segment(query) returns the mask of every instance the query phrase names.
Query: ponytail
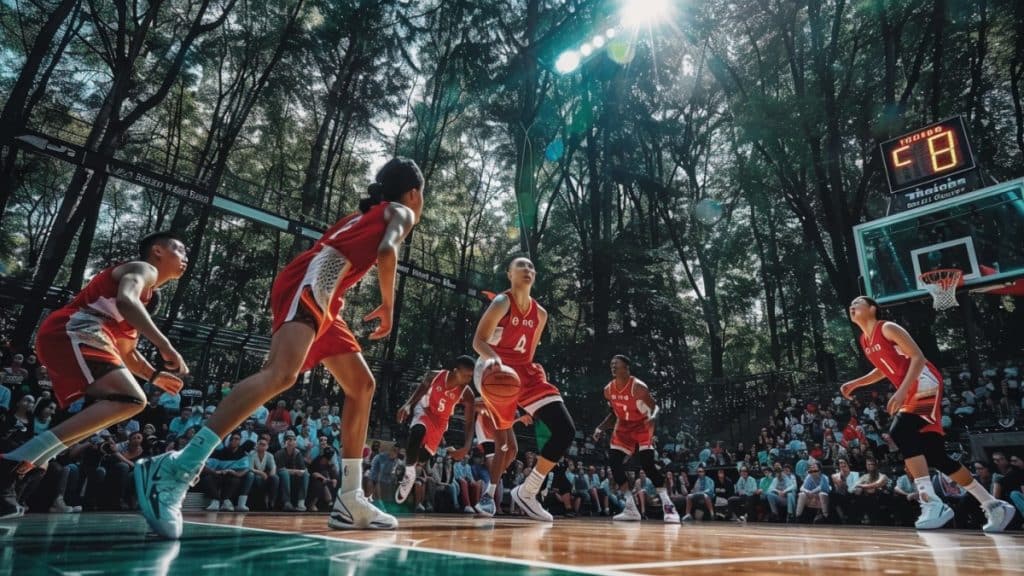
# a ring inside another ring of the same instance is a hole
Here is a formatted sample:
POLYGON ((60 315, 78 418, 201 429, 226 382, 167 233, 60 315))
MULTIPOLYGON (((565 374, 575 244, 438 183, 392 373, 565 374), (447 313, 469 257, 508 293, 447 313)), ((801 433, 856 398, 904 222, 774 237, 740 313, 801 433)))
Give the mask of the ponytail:
POLYGON ((413 160, 402 157, 395 157, 385 164, 378 172, 375 177, 375 181, 367 187, 367 196, 359 201, 359 211, 365 213, 385 200, 391 202, 400 200, 405 193, 414 188, 422 190, 424 185, 424 179, 419 167, 413 160))

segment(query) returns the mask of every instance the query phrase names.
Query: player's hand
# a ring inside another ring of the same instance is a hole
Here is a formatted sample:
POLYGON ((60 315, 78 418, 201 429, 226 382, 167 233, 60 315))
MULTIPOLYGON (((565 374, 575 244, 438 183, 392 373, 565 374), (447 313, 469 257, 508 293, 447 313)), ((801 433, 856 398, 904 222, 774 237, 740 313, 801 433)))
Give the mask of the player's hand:
POLYGON ((158 371, 150 381, 151 384, 171 394, 178 394, 182 389, 184 384, 182 380, 175 375, 168 372, 158 371))
POLYGON ((465 447, 459 449, 449 448, 449 457, 454 461, 460 461, 464 459, 468 453, 469 449, 465 447))
POLYGON ((596 428, 593 433, 592 437, 595 442, 599 441, 603 434, 603 430, 600 428, 596 428))
POLYGON ((189 369, 183 358, 173 346, 168 345, 166 348, 159 350, 160 355, 164 361, 164 365, 169 371, 184 374, 189 374, 189 369))
POLYGON ((392 327, 393 309, 383 304, 364 317, 364 322, 370 322, 375 319, 379 319, 380 323, 378 327, 369 337, 370 340, 378 340, 387 336, 391 331, 392 327))
POLYGON ((534 421, 532 416, 528 414, 524 414, 518 418, 517 418, 516 422, 519 422, 526 426, 532 425, 534 421))
POLYGON ((886 409, 890 415, 895 415, 903 405, 906 398, 906 394, 905 391, 897 391, 888 401, 886 409))
POLYGON ((404 405, 397 411, 397 419, 398 423, 402 423, 409 417, 410 411, 408 405, 404 405))
POLYGON ((848 400, 852 399, 852 396, 855 389, 851 386, 854 382, 847 382, 840 387, 840 392, 843 397, 848 400))
POLYGON ((487 372, 486 371, 493 366, 498 366, 499 368, 502 364, 500 357, 495 356, 485 360, 483 366, 483 371, 487 372))

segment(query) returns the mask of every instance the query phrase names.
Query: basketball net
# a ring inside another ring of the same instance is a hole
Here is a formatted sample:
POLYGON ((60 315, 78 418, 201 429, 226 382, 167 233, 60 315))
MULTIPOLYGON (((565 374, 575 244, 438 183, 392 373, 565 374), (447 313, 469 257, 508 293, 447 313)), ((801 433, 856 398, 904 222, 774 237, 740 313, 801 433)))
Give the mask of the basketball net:
POLYGON ((933 298, 933 306, 935 310, 940 311, 947 310, 958 306, 956 291, 962 280, 962 271, 958 269, 939 269, 921 274, 920 279, 933 298))

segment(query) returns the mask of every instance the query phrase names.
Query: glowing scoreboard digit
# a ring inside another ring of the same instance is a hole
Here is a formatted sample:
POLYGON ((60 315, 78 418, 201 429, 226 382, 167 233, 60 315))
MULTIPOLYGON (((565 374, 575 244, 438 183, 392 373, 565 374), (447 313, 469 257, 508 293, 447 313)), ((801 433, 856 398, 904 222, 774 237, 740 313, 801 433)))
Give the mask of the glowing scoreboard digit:
POLYGON ((902 192, 945 177, 975 169, 976 165, 962 119, 960 116, 932 124, 881 143, 880 148, 891 193, 902 192))

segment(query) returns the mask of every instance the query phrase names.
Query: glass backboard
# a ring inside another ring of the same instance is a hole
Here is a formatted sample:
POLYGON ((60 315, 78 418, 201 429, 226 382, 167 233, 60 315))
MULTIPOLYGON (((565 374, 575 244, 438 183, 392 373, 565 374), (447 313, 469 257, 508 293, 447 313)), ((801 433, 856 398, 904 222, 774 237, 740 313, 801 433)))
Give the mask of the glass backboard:
POLYGON ((963 270, 964 290, 977 290, 1006 284, 1024 276, 1024 178, 1004 183, 855 226, 854 231, 862 284, 865 294, 877 300, 881 305, 929 296, 919 278, 923 273, 942 268, 958 268, 963 270))

